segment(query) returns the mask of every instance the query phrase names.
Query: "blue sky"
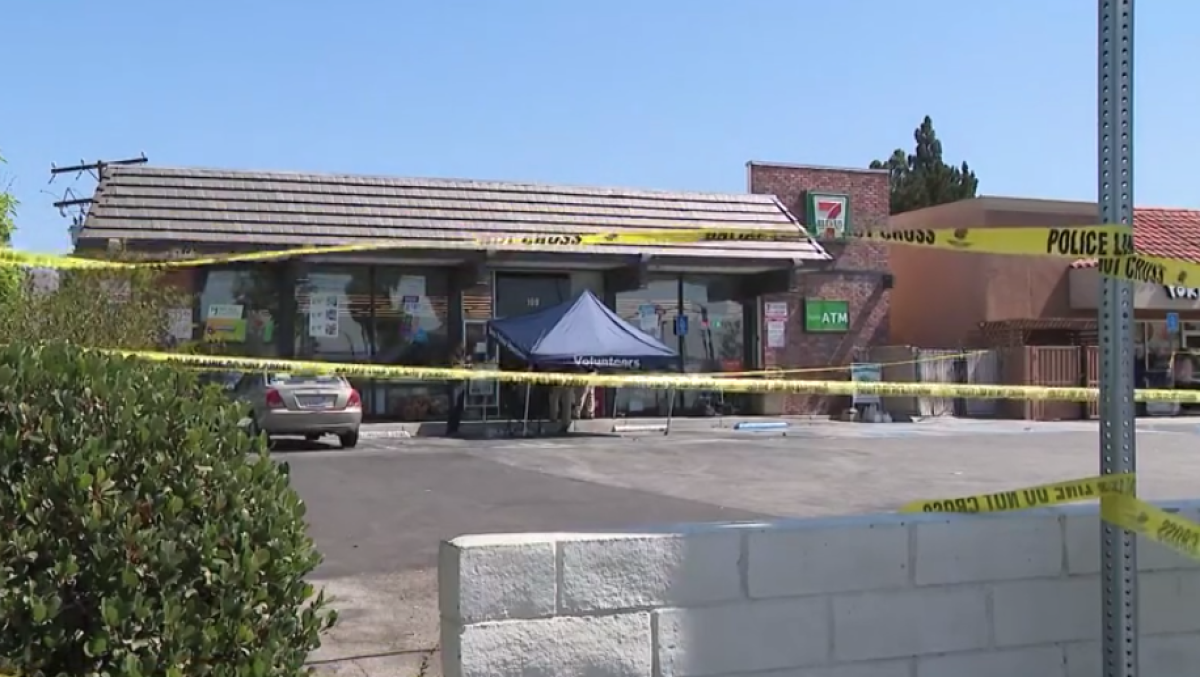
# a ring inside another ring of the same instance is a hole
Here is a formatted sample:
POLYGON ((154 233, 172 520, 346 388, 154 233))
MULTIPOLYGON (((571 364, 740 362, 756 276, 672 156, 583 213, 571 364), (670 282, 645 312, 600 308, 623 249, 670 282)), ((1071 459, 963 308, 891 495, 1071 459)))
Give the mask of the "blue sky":
MULTIPOLYGON (((10 162, 3 170, 21 201, 16 247, 46 252, 69 249, 68 224, 50 205, 68 185, 90 195, 91 181, 61 177, 47 186, 50 165, 147 154, 153 164, 490 179, 722 191, 745 190, 744 162, 750 159, 861 167, 899 147, 910 148, 912 131, 925 114, 932 115, 950 161, 968 160, 980 175, 982 193, 1072 199, 1095 199, 1095 0, 1009 0, 1003 3, 948 0, 610 0, 602 3, 577 0, 341 0, 215 0, 190 4, 143 0, 33 0, 6 3, 0 28, 4 70, 0 85, 0 150, 10 162)), ((1200 2, 1142 2, 1137 9, 1135 195, 1140 205, 1200 207, 1200 183, 1192 170, 1200 154, 1200 91, 1191 65, 1200 64, 1200 2)))

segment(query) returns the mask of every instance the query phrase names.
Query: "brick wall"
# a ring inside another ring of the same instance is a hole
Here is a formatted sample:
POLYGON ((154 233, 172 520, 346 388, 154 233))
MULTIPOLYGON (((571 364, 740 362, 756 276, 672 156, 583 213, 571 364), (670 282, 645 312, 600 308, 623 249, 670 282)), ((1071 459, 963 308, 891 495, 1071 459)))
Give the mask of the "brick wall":
MULTIPOLYGON (((864 351, 867 347, 888 344, 889 310, 889 292, 883 288, 881 274, 889 271, 888 248, 882 244, 862 242, 824 243, 827 251, 837 259, 826 272, 804 274, 799 277, 792 293, 770 297, 766 301, 786 301, 789 306, 785 348, 767 349, 763 330, 764 367, 811 368, 844 365, 865 357, 864 351), (850 331, 845 334, 806 334, 803 329, 803 301, 806 297, 849 301, 850 331)), ((853 229, 875 228, 887 223, 889 196, 888 175, 884 171, 811 167, 751 162, 749 166, 749 192, 775 195, 802 222, 806 220, 806 194, 811 191, 848 194, 849 198, 850 224, 853 229)), ((791 395, 786 400, 783 414, 831 414, 848 404, 848 398, 829 398, 806 395, 791 395)), ((842 380, 848 378, 847 372, 805 374, 816 379, 842 380)))
MULTIPOLYGON (((438 567, 444 674, 448 677, 520 677, 536 675, 623 675, 629 677, 729 677, 748 674, 877 677, 1093 677, 1101 673, 1098 510, 1096 505, 997 515, 875 515, 756 524, 704 525, 628 534, 518 534, 461 537, 442 545, 438 567)), ((1193 606, 1200 589, 1200 565, 1145 539, 1139 545, 1141 670, 1148 675, 1192 675, 1200 661, 1200 618, 1193 606)), ((1200 513, 1200 501, 1172 503, 1194 520, 1200 513)))

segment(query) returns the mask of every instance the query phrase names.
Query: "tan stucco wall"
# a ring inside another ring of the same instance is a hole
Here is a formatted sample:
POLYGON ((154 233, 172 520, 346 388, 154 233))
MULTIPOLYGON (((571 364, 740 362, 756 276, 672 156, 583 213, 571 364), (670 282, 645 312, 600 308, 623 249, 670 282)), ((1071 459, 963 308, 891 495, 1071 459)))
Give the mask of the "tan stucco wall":
MULTIPOLYGON (((1046 317, 1064 317, 1075 315, 1070 308, 1069 259, 1035 256, 1012 256, 969 253, 892 245, 891 264, 896 280, 892 298, 891 335, 892 342, 928 348, 959 348, 981 322, 1046 317)), ((895 229, 920 228, 1043 227, 1089 224, 1095 221, 1095 206, 1085 203, 981 197, 893 216, 888 223, 895 229)))

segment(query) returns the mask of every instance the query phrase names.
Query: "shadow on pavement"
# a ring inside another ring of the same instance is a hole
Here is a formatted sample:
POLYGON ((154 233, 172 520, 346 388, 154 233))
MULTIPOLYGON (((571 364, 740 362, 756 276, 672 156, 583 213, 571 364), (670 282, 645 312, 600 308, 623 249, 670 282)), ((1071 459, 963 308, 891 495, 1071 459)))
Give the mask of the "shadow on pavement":
POLYGON ((301 437, 272 437, 270 444, 271 452, 285 452, 328 451, 342 448, 335 438, 328 437, 315 441, 309 441, 301 437))

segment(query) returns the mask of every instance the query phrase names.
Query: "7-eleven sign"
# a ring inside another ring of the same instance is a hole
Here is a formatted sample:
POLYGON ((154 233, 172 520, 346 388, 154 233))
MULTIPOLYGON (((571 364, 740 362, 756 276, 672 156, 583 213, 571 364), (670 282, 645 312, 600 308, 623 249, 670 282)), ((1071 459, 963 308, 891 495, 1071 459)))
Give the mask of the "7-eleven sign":
POLYGON ((808 192, 807 197, 807 227, 810 234, 818 239, 843 239, 850 231, 849 196, 842 194, 829 194, 808 192))

